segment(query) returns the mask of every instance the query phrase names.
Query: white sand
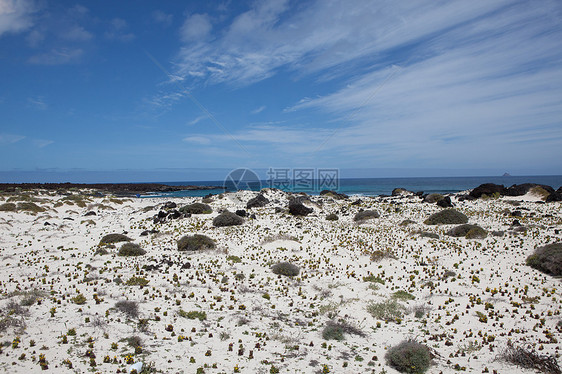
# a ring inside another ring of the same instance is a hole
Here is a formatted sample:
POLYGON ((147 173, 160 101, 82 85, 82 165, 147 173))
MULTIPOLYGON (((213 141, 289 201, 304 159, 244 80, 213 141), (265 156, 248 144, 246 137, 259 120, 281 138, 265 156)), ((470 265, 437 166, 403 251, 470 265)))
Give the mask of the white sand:
MULTIPOLYGON (((273 365, 281 373, 311 373, 329 369, 329 373, 396 373, 384 362, 387 348, 411 337, 430 346, 439 355, 427 373, 455 373, 455 367, 465 367, 467 372, 534 373, 496 359, 510 340, 516 345, 530 347, 544 354, 559 354, 562 337, 560 280, 525 266, 525 259, 536 247, 561 240, 562 218, 561 203, 537 204, 535 196, 459 202, 453 197, 456 207, 488 231, 503 230, 506 235, 478 240, 448 237, 444 233, 452 226, 426 226, 422 221, 441 208, 412 196, 384 200, 363 197, 362 206, 349 205, 355 198, 343 200, 311 196, 314 212, 303 219, 274 211, 275 206, 287 208, 288 195, 279 191, 266 191, 266 196, 272 201, 267 207, 248 210, 257 215, 240 226, 215 228, 211 222, 221 209, 242 209, 255 192, 229 194, 210 203, 214 212, 154 225, 151 219, 167 199, 124 199, 90 198, 89 207, 65 204, 55 207, 64 196, 37 195, 46 211, 35 214, 23 212, 0 212, 0 308, 4 325, 0 338, 5 344, 0 355, 0 367, 7 372, 40 372, 39 355, 44 353, 50 372, 122 372, 127 369, 126 354, 165 373, 195 373, 199 367, 206 373, 233 373, 237 366, 242 373, 269 373, 273 365), (399 289, 414 295, 414 300, 399 301, 409 310, 399 323, 376 320, 366 309, 370 303, 384 301, 399 289), (105 255, 94 255, 102 235, 125 232, 148 252, 140 257, 117 257, 118 246, 105 255), (185 234, 202 233, 217 241, 217 249, 197 253, 177 251, 176 241, 185 234), (329 320, 340 318, 360 329, 364 336, 346 334, 344 341, 324 340, 321 332, 329 320), (270 265, 286 260, 301 267, 301 274, 293 279, 271 273, 270 265), (131 319, 114 307, 119 300, 138 301, 139 317, 131 319), (353 215, 362 208, 379 210, 381 217, 359 225, 353 222, 353 215), (525 234, 507 230, 514 219, 503 211, 521 210, 523 217, 515 217, 529 229, 525 234), (125 281, 134 275, 145 277, 150 283, 143 287, 115 283, 117 277, 125 281), (138 335, 142 340, 142 353, 137 354, 123 339, 138 335), (189 319, 178 315, 178 311, 206 311, 206 320, 189 319), (394 252, 395 257, 372 262, 369 254, 377 250, 394 252), (33 292, 39 295, 37 302, 8 314, 33 292), (92 337, 96 368, 91 368, 87 338, 92 337), (422 238, 416 233, 420 230, 437 233, 441 239, 422 238), (77 332, 63 345, 61 337, 73 327, 77 332), (157 270, 142 270, 143 265, 158 264, 171 259, 157 270), (384 284, 363 281, 369 275, 380 276, 384 284), (86 296, 86 304, 78 305, 71 300, 79 294, 86 296), (141 231, 155 228, 161 233, 140 237, 141 231), (326 214, 336 212, 340 220, 325 221, 326 214), (414 308, 427 310, 420 319, 415 317, 414 308), (476 311, 486 314, 487 323, 479 321, 476 311), (138 327, 139 319, 148 319, 145 330, 138 327), (407 218, 416 222, 407 226, 398 225, 407 218), (454 271, 456 275, 443 280, 445 271, 454 271), (67 369, 62 360, 70 360, 74 369, 67 369), (21 343, 14 349, 11 343, 18 336, 21 343), (242 262, 229 261, 228 256, 238 256, 242 262), (517 208, 509 200, 522 200, 517 208), (117 361, 104 364, 105 356, 117 361), (97 216, 83 216, 92 209, 97 216), (190 269, 180 268, 189 261, 190 269), (171 323, 174 332, 165 330, 171 323)), ((178 198, 172 200, 181 206, 201 198, 178 198)))

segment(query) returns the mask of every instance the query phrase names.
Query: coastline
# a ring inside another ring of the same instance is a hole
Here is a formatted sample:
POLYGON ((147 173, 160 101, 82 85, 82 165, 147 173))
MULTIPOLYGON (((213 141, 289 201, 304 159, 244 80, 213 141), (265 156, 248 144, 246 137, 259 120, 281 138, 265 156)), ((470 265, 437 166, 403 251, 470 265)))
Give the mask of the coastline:
POLYGON ((3 347, 0 366, 12 372, 37 371, 40 367, 39 354, 44 354, 50 370, 91 370, 106 372, 127 371, 133 361, 167 372, 238 372, 247 373, 278 371, 304 373, 326 369, 333 373, 381 372, 396 373, 384 360, 387 349, 410 337, 430 345, 437 355, 428 373, 462 370, 534 373, 496 359, 509 344, 531 348, 546 355, 559 355, 562 336, 559 280, 525 265, 525 260, 537 247, 562 240, 562 202, 546 202, 538 189, 516 196, 485 194, 473 199, 464 198, 475 190, 446 195, 456 210, 468 216, 468 222, 484 229, 488 235, 480 240, 447 235, 457 224, 429 225, 424 222, 433 214, 450 208, 440 207, 438 197, 418 196, 404 189, 389 197, 345 197, 335 193, 311 196, 271 189, 231 192, 210 197, 152 198, 124 198, 90 195, 88 190, 67 191, 70 195, 52 189, 0 194, 0 205, 13 204, 14 210, 0 210, 2 319, 2 340, 20 342, 13 347, 3 347), (122 243, 100 244, 105 234, 124 234, 147 253, 132 257, 118 256, 122 243), (217 243, 214 249, 178 252, 178 239, 193 234, 206 235, 217 243), (359 336, 345 331, 342 340, 324 338, 327 325, 342 321, 361 332, 359 336), (217 227, 213 223, 223 210, 238 211, 244 222, 238 226, 217 227), (289 261, 300 268, 300 274, 290 277, 272 273, 272 265, 289 261), (376 304, 392 302, 400 316, 376 316, 376 304), (208 205, 212 211, 197 215, 180 209, 195 202, 208 205), (136 303, 137 314, 127 314, 117 304, 124 301, 136 303), (375 210, 379 215, 356 222, 357 213, 375 210), (267 201, 248 209, 248 203, 261 194, 267 201), (138 336, 140 350, 127 342, 138 336), (325 219, 332 213, 338 220, 325 219))

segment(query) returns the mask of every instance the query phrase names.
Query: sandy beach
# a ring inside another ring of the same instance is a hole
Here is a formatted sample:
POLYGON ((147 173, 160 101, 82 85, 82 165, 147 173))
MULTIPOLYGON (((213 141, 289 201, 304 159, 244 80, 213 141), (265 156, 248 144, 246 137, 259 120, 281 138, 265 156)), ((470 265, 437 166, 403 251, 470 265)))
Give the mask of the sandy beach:
POLYGON ((211 210, 201 214, 178 214, 185 205, 202 202, 202 198, 120 198, 92 195, 92 190, 15 192, 0 196, 0 313, 0 368, 6 372, 128 373, 132 363, 143 363, 143 372, 186 373, 398 373, 384 358, 390 347, 410 338, 429 347, 433 358, 428 373, 535 373, 501 359, 507 346, 522 347, 542 355, 559 357, 562 338, 560 279, 526 266, 526 259, 538 247, 562 241, 562 214, 560 202, 543 203, 541 196, 531 195, 459 201, 460 194, 450 196, 455 209, 468 217, 468 222, 485 230, 485 237, 471 239, 446 235, 457 224, 427 225, 424 221, 444 208, 411 194, 383 198, 295 195, 267 188, 260 193, 249 191, 222 194, 204 200, 211 210), (205 235, 214 241, 214 248, 178 251, 178 239, 195 234, 205 235), (123 242, 101 242, 107 234, 123 234, 147 253, 137 256, 119 256, 123 242), (212 222, 225 209, 243 216, 241 225, 217 227, 212 222), (312 213, 297 217, 288 211, 290 199, 297 197, 312 213), (298 275, 276 274, 271 267, 286 262, 298 267, 298 275), (269 202, 261 207, 247 208, 248 201, 260 194, 269 202), (379 214, 357 222, 356 213, 373 210, 379 214), (332 212, 337 220, 325 219, 332 212))

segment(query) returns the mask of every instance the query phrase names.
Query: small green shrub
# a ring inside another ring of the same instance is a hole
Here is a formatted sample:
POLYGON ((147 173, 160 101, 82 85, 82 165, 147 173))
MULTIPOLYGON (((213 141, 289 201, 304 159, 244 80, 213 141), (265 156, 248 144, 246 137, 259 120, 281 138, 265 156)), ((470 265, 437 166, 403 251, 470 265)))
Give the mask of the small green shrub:
POLYGON ((131 286, 136 286, 136 285, 140 286, 144 286, 148 284, 149 282, 148 280, 143 277, 132 276, 132 277, 125 282, 126 285, 131 286))
POLYGON ((345 339, 345 334, 354 334, 360 336, 366 336, 363 332, 357 328, 342 320, 337 322, 331 321, 328 322, 322 332, 322 337, 326 340, 336 340, 340 341, 345 339))
POLYGON ((425 237, 435 239, 439 239, 439 235, 437 233, 425 232, 421 232, 420 235, 421 237, 425 237))
POLYGON ((130 318, 137 318, 138 316, 138 306, 137 302, 133 301, 124 300, 120 301, 119 301, 115 304, 115 308, 126 315, 130 318))
POLYGON ((446 209, 439 212, 432 214, 424 223, 428 225, 449 224, 464 224, 468 222, 468 217, 462 213, 456 210, 452 209, 446 209))
POLYGON ((354 222, 358 222, 380 217, 380 215, 377 211, 373 210, 363 210, 365 211, 358 212, 354 217, 354 222))
POLYGON ((234 213, 227 211, 225 211, 213 219, 213 225, 216 227, 221 227, 241 225, 244 223, 244 219, 234 213))
POLYGON ((46 210, 45 209, 32 202, 21 202, 17 204, 17 210, 22 211, 27 211, 35 213, 43 212, 46 210))
POLYGON ((385 282, 380 276, 371 275, 363 277, 363 281, 368 282, 372 282, 379 283, 383 285, 385 284, 385 282))
POLYGON ((400 300, 414 300, 415 298, 415 296, 405 291, 401 290, 397 291, 392 294, 392 298, 400 300))
POLYGON ((138 336, 131 336, 125 339, 124 339, 128 344, 129 346, 134 348, 138 347, 142 347, 143 341, 142 343, 142 338, 138 336))
POLYGON ((428 347, 415 341, 410 340, 406 340, 395 346, 390 348, 385 356, 388 365, 403 373, 412 373, 416 374, 423 373, 428 369, 431 364, 431 353, 428 347))
POLYGON ((79 294, 71 299, 76 304, 80 305, 85 304, 87 299, 86 298, 83 294, 79 294))
POLYGON ((116 233, 111 233, 113 234, 108 234, 102 237, 100 241, 100 245, 106 244, 110 244, 114 243, 127 241, 128 242, 133 240, 125 235, 116 233))
POLYGON ((187 205, 179 209, 180 212, 186 214, 208 214, 212 213, 212 209, 209 205, 201 203, 194 203, 187 205))
POLYGON ((127 242, 122 245, 118 253, 119 256, 140 256, 146 254, 146 251, 140 247, 141 246, 135 243, 127 242))
POLYGON ((526 261, 527 265, 533 268, 550 275, 557 276, 562 275, 562 243, 552 243, 536 249, 533 254, 528 257, 526 261))
POLYGON ((282 262, 272 266, 272 272, 279 275, 290 276, 288 277, 297 276, 300 272, 300 268, 297 266, 288 262, 282 262))
POLYGON ((234 263, 241 263, 242 261, 240 257, 233 255, 231 255, 226 258, 227 261, 230 261, 234 263))
POLYGON ((415 222, 415 221, 408 219, 404 220, 398 225, 403 227, 405 226, 409 226, 407 225, 414 224, 415 222))
POLYGON ((5 203, 0 205, 0 211, 6 211, 15 212, 16 210, 16 204, 12 203, 5 203))
POLYGON ((335 213, 331 213, 326 216, 326 220, 331 221, 336 221, 340 218, 335 213))
POLYGON ((177 245, 179 251, 195 251, 209 249, 214 249, 216 245, 214 240, 204 235, 199 234, 195 234, 192 236, 185 236, 178 240, 177 245))
POLYGON ((455 237, 465 237, 468 239, 484 239, 487 235, 487 231, 477 225, 469 224, 464 224, 451 228, 447 233, 447 235, 455 237))
POLYGON ((394 299, 390 299, 383 302, 375 303, 370 303, 367 307, 367 311, 375 318, 380 320, 398 322, 403 318, 406 309, 403 305, 399 303, 394 299))
POLYGON ((201 321, 203 321, 207 319, 207 317, 206 312, 202 311, 191 311, 187 312, 181 309, 180 309, 178 313, 179 316, 190 319, 197 319, 201 321))

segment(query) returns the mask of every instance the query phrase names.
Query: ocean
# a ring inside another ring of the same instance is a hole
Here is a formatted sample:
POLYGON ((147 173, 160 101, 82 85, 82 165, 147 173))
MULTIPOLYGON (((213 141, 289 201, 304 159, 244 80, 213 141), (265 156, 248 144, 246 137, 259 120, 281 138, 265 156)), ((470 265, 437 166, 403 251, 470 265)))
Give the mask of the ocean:
MULTIPOLYGON (((562 184, 562 176, 506 176, 496 177, 492 176, 470 177, 426 177, 404 178, 353 178, 333 180, 324 183, 316 179, 305 181, 295 181, 287 180, 282 183, 278 181, 260 180, 255 180, 239 186, 231 181, 194 181, 172 182, 156 182, 169 185, 227 186, 227 190, 231 191, 238 189, 250 189, 256 191, 266 187, 274 187, 293 192, 305 192, 311 195, 317 195, 324 189, 334 190, 350 195, 371 196, 390 195, 393 189, 398 187, 415 192, 422 191, 426 193, 453 193, 472 189, 484 183, 502 184, 508 187, 514 184, 533 183, 548 185, 557 190, 562 184)), ((181 191, 151 195, 145 195, 140 197, 170 197, 203 196, 210 194, 218 194, 224 191, 221 187, 220 189, 185 191, 181 191)))

